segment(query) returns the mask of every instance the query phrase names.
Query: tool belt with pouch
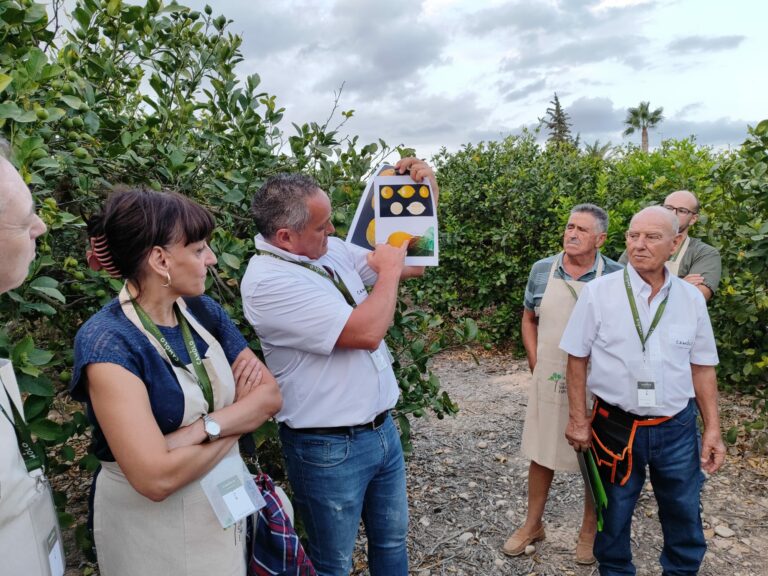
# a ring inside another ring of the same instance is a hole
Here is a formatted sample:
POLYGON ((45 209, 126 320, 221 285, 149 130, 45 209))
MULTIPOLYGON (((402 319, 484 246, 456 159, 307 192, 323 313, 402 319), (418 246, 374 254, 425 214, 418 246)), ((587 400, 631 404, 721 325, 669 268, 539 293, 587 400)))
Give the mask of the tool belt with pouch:
POLYGON ((638 426, 655 426, 668 420, 672 417, 642 416, 632 414, 595 397, 592 419, 592 440, 591 447, 597 464, 602 473, 603 477, 612 483, 618 482, 622 486, 626 484, 632 472, 632 448, 636 430, 638 426))

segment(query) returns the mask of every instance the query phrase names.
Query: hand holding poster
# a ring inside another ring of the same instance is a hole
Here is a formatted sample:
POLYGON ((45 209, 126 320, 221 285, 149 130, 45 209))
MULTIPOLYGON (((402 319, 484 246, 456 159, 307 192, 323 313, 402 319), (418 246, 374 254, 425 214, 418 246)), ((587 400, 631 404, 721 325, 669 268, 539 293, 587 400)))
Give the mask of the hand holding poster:
POLYGON ((388 165, 382 165, 377 170, 376 176, 370 180, 362 196, 346 241, 368 249, 373 249, 377 243, 388 243, 397 247, 408 242, 408 251, 405 261, 407 265, 426 266, 438 266, 438 226, 434 193, 428 181, 416 183, 409 176, 396 174, 394 168, 388 165))

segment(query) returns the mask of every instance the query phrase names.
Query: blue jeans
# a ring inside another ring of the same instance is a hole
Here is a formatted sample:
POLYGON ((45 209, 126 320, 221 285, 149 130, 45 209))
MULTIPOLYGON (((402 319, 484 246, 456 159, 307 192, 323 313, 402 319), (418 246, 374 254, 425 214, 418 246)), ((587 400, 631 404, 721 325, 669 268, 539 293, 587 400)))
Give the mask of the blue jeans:
POLYGON ((699 506, 703 475, 700 468, 700 446, 696 422, 697 410, 692 399, 686 408, 669 420, 656 426, 637 427, 633 447, 633 468, 628 482, 623 486, 611 483, 603 476, 608 502, 604 517, 604 529, 596 535, 594 554, 598 562, 601 576, 636 575, 630 544, 630 529, 634 508, 645 481, 647 465, 657 503, 664 540, 660 561, 665 576, 693 575, 697 573, 706 550, 699 506))
POLYGON ((294 494, 294 504, 304 523, 309 540, 308 553, 319 576, 348 576, 352 566, 352 556, 361 517, 365 527, 368 543, 368 562, 371 576, 408 576, 408 562, 406 542, 408 526, 408 509, 404 460, 398 430, 390 415, 377 430, 366 430, 345 435, 319 435, 296 432, 284 425, 280 425, 280 435, 289 478, 294 494))

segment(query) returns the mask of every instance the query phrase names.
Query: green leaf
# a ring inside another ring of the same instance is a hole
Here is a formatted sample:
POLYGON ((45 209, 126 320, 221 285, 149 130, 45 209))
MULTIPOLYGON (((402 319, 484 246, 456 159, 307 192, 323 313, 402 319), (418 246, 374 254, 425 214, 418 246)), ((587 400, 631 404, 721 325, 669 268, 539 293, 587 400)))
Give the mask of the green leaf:
POLYGON ((24 407, 25 419, 29 422, 48 413, 49 406, 49 397, 38 395, 32 395, 30 394, 24 402, 24 407))
POLYGON ((39 287, 33 287, 32 289, 58 301, 62 303, 66 303, 66 299, 64 295, 56 288, 39 287))
POLYGON ((71 108, 75 110, 80 110, 83 104, 83 102, 79 97, 70 95, 63 95, 59 98, 71 108))
POLYGON ((30 286, 34 288, 54 288, 58 287, 58 281, 48 276, 38 276, 29 283, 30 286))
POLYGON ((12 77, 8 75, 0 73, 0 93, 2 93, 12 81, 12 77))
POLYGON ((221 253, 221 258, 224 263, 231 268, 236 269, 234 270, 239 270, 241 264, 241 260, 235 256, 229 253, 221 253))
POLYGON ((66 430, 61 425, 46 419, 30 422, 30 430, 35 437, 47 441, 61 441, 66 440, 67 436, 66 430))
POLYGON ((44 376, 39 376, 35 377, 22 372, 17 374, 17 376, 19 387, 22 392, 37 396, 47 397, 51 397, 55 395, 54 385, 51 380, 44 376))
POLYGON ((35 366, 44 366, 50 362, 54 355, 53 353, 47 350, 35 348, 27 354, 27 359, 29 363, 35 366))
POLYGON ((115 17, 119 12, 122 4, 121 0, 109 0, 107 7, 107 14, 112 17, 115 17))
POLYGON ((222 197, 222 200, 228 203, 233 204, 240 204, 244 200, 245 196, 243 192, 237 188, 229 188, 222 197))

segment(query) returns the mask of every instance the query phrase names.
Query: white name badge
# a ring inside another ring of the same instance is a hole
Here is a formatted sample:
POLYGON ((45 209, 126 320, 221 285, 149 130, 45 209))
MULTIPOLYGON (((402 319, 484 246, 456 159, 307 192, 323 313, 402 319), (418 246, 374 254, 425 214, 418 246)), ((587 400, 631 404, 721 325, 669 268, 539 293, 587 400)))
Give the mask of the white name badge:
POLYGON ((62 552, 62 543, 61 545, 59 534, 57 529, 53 528, 47 539, 48 551, 48 561, 51 573, 52 576, 63 576, 65 567, 64 564, 64 558, 62 552))
POLYGON ((251 475, 239 455, 228 455, 223 459, 207 474, 200 481, 201 486, 209 501, 222 527, 226 529, 245 517, 254 513, 266 504, 251 475))
POLYGON ((655 382, 651 381, 637 381, 637 389, 638 407, 653 407, 657 405, 656 400, 656 389, 655 382))
POLYGON ((37 492, 28 507, 37 543, 41 561, 47 561, 51 576, 63 576, 65 567, 63 545, 52 497, 50 486, 39 469, 30 474, 37 477, 37 492))
POLYGON ((370 356, 377 371, 382 371, 389 367, 394 360, 389 350, 384 341, 382 341, 377 350, 370 352, 370 356))
POLYGON ((661 383, 650 362, 643 361, 641 362, 631 363, 630 367, 635 384, 637 407, 644 408, 659 407, 662 399, 661 388, 661 383))

